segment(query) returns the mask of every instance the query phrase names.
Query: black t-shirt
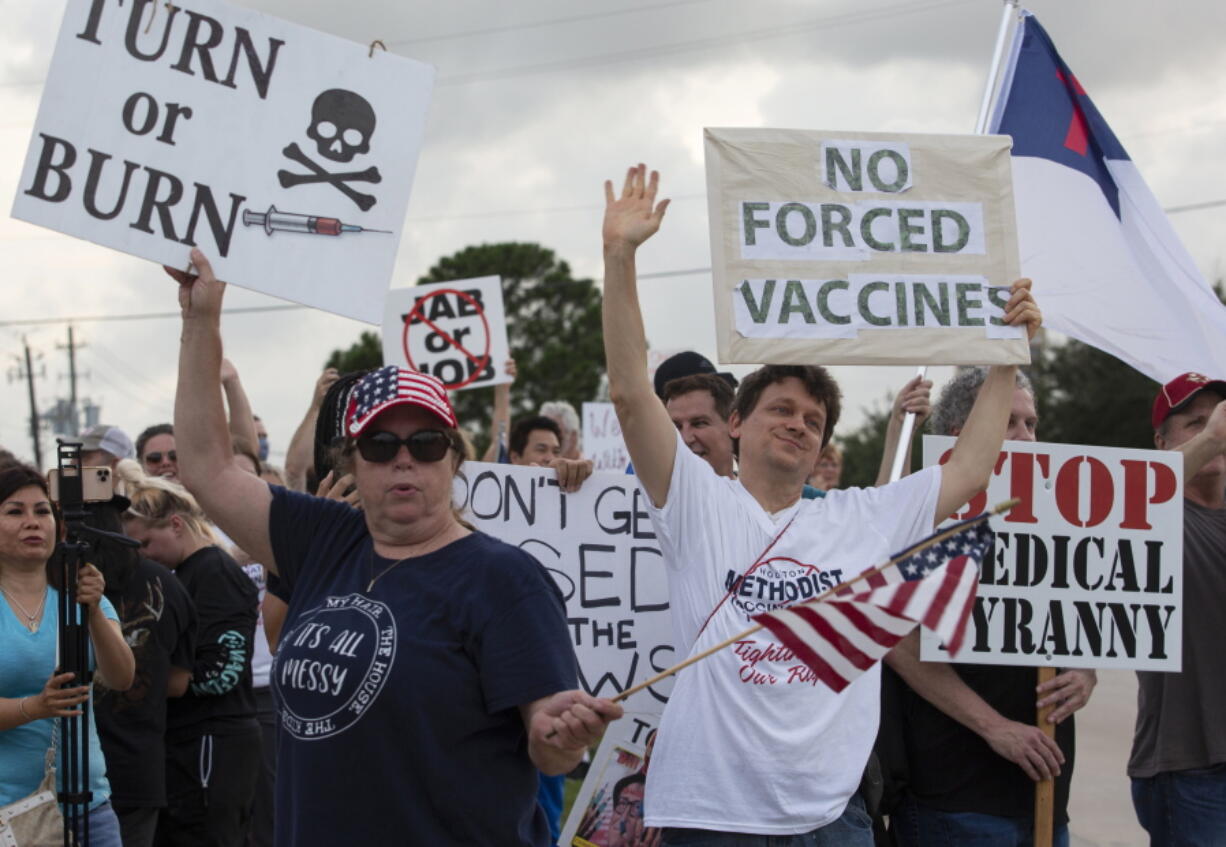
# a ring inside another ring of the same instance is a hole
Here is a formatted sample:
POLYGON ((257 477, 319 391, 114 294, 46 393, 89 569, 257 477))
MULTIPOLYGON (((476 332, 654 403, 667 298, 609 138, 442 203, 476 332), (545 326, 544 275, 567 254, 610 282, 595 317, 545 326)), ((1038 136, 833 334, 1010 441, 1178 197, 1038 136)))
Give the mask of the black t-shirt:
POLYGON ((216 546, 208 546, 189 556, 174 571, 192 599, 198 614, 198 633, 192 679, 186 695, 168 701, 168 740, 175 742, 206 734, 223 735, 257 729, 251 669, 252 647, 258 613, 258 593, 254 584, 232 557, 216 546))
MULTIPOLYGON (((909 791, 923 804, 948 812, 974 812, 998 816, 1031 818, 1034 813, 1034 783, 1019 766, 995 753, 981 737, 952 719, 903 684, 902 716, 907 751, 909 791)), ((969 686, 1005 718, 1031 725, 1036 725, 1037 668, 964 664, 950 665, 969 686)), ((1074 720, 1070 717, 1056 726, 1056 740, 1066 760, 1055 782, 1055 824, 1067 823, 1067 805, 1073 769, 1075 741, 1074 720)))
POLYGON ((94 707, 100 742, 106 759, 112 802, 119 806, 160 807, 166 805, 164 745, 167 721, 167 682, 171 666, 189 670, 193 667, 197 623, 195 609, 186 590, 168 569, 143 557, 122 583, 108 584, 107 595, 119 614, 124 637, 135 657, 135 675, 132 687, 121 693, 96 684, 94 707))
POLYGON ((525 552, 477 532, 432 553, 398 562, 376 556, 363 514, 346 505, 273 487, 269 532, 281 583, 291 594, 287 619, 274 661, 272 683, 280 711, 275 832, 279 847, 331 847, 338 844, 459 844, 495 847, 543 847, 551 842, 546 821, 536 802, 537 779, 518 706, 576 686, 577 671, 560 593, 542 566, 525 552))

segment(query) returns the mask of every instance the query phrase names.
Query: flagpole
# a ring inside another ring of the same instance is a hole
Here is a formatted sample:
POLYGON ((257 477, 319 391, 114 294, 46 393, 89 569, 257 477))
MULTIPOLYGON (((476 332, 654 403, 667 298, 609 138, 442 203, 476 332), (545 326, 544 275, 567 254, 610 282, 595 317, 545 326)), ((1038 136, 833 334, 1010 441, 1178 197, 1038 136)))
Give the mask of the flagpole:
MULTIPOLYGON (((1019 0, 1004 0, 1004 6, 993 53, 987 76, 975 127, 975 134, 982 134, 986 132, 992 108, 994 104, 996 90, 1011 25, 1016 17, 1019 0)), ((892 463, 889 481, 894 482, 901 478, 905 458, 910 455, 910 443, 915 426, 916 414, 908 411, 903 420, 892 463)), ((926 375, 927 367, 922 365, 917 368, 917 376, 922 380, 926 375)))
MULTIPOLYGON (((938 543, 974 524, 983 521, 993 515, 1008 511, 1020 502, 1019 497, 1000 503, 991 510, 973 518, 956 524, 916 545, 909 547, 886 562, 828 590, 814 598, 798 605, 812 605, 823 601, 830 596, 866 579, 926 548, 938 543)), ((695 663, 738 642, 762 629, 763 625, 757 624, 701 652, 622 692, 613 698, 614 702, 623 701, 642 690, 656 684, 695 663)))

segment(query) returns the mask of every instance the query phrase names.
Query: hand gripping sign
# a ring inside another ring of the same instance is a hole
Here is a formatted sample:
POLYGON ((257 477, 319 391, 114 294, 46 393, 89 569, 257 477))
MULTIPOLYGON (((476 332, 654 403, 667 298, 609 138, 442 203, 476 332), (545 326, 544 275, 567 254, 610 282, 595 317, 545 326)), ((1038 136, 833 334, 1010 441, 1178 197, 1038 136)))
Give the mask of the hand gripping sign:
POLYGON ((503 366, 509 354, 499 276, 473 279, 390 290, 386 303, 382 337, 384 362, 437 376, 449 390, 493 385, 510 381, 503 366))

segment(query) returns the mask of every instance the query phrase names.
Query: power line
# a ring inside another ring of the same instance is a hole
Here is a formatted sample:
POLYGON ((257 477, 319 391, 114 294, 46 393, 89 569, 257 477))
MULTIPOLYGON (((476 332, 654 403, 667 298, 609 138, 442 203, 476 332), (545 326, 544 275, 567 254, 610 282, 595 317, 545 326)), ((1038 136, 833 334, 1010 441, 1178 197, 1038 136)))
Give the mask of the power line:
POLYGON ((539 21, 432 35, 389 41, 391 45, 419 44, 430 42, 509 32, 513 31, 601 19, 705 2, 711 0, 672 0, 668 2, 643 5, 625 9, 617 9, 543 20, 539 21))
MULTIPOLYGON (((63 323, 114 322, 181 318, 181 312, 176 311, 122 314, 73 316, 41 318, 32 318, 0 321, 0 328, 20 326, 37 326, 63 323)), ((223 315, 227 315, 275 312, 313 308, 299 304, 281 304, 277 305, 250 307, 240 307, 223 310, 223 315)), ((710 272, 710 267, 704 268, 677 270, 638 274, 638 279, 648 279, 684 276, 710 272)))
POLYGON ((1226 198, 1222 199, 1171 207, 1162 210, 1167 214, 1171 214, 1217 207, 1226 206, 1226 198))
POLYGON ((578 59, 560 60, 442 76, 437 79, 437 85, 459 85, 518 76, 633 61, 663 55, 701 50, 733 44, 787 36, 806 31, 874 21, 886 17, 907 15, 967 4, 976 0, 936 0, 925 4, 907 3, 870 10, 847 13, 755 30, 611 53, 601 54, 578 59))

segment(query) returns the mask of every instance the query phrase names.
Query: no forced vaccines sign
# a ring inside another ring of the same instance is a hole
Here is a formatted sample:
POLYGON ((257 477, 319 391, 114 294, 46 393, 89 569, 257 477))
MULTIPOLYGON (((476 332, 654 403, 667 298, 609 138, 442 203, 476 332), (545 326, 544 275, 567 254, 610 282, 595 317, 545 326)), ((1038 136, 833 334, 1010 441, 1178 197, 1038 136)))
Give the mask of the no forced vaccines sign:
POLYGON ((1019 276, 1008 138, 996 136, 947 136, 756 129, 707 129, 706 157, 719 360, 726 363, 953 364, 1028 363, 1028 348, 1022 330, 1004 326, 1001 319, 1010 284, 1019 276))

